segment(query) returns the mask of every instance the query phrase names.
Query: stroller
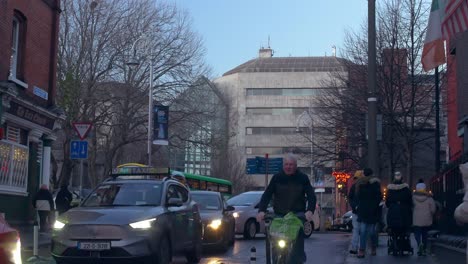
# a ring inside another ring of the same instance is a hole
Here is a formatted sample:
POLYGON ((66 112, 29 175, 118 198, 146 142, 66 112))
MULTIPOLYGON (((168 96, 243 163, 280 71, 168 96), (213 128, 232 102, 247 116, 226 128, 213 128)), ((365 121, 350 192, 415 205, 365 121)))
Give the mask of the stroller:
POLYGON ((413 255, 414 251, 411 245, 410 237, 410 233, 408 228, 401 228, 396 227, 393 228, 389 227, 387 231, 388 235, 388 239, 387 243, 388 247, 388 255, 399 256, 397 255, 403 256, 408 254, 413 255))

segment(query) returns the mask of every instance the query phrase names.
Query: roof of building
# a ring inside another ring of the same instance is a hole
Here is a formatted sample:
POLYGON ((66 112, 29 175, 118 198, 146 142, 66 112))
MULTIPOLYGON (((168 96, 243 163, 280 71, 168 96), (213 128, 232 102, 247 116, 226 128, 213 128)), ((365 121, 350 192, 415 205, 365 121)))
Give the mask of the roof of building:
POLYGON ((327 57, 280 57, 258 58, 248 61, 223 74, 225 76, 237 73, 269 72, 325 72, 340 71, 344 70, 344 66, 346 61, 345 59, 332 56, 327 57))

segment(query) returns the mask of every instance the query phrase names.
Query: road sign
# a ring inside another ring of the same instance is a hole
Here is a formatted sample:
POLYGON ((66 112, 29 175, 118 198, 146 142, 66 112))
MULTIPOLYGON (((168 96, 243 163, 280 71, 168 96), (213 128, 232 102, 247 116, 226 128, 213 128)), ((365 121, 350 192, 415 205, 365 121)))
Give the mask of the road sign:
POLYGON ((72 124, 74 129, 77 133, 80 139, 83 140, 84 140, 91 129, 92 125, 92 123, 86 122, 73 122, 72 124))
POLYGON ((79 141, 75 140, 77 141, 71 141, 70 148, 70 158, 73 159, 87 159, 88 155, 88 142, 86 141, 79 141))
POLYGON ((314 192, 319 193, 324 193, 325 192, 325 188, 318 188, 314 190, 316 191, 314 192))
MULTIPOLYGON (((247 174, 267 174, 266 168, 267 166, 267 162, 266 158, 262 157, 257 157, 253 158, 248 158, 247 161, 247 169, 246 167, 247 174)), ((268 174, 273 174, 277 173, 281 171, 283 167, 283 158, 272 158, 268 159, 268 174)))

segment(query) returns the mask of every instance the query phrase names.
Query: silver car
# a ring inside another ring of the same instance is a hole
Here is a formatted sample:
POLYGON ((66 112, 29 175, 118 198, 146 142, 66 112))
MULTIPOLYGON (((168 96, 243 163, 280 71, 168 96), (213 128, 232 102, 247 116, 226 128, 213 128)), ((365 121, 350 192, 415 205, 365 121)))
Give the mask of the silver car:
POLYGON ((169 264, 173 254, 184 254, 190 262, 196 263, 201 259, 202 243, 202 224, 198 207, 191 198, 188 189, 175 180, 125 180, 113 179, 101 184, 77 207, 61 215, 53 227, 51 251, 57 263, 124 263, 135 262, 169 264))
MULTIPOLYGON (((227 201, 227 204, 235 208, 233 215, 236 220, 236 229, 235 227, 236 234, 242 234, 245 239, 251 239, 255 237, 257 233, 265 233, 265 228, 263 222, 259 223, 256 220, 256 216, 258 212, 258 204, 264 191, 251 191, 249 192, 245 192, 231 198, 227 201)), ((316 209, 314 214, 313 221, 304 223, 304 233, 305 237, 310 237, 313 231, 318 229, 320 224, 319 213, 317 209, 316 209)), ((270 203, 268 210, 273 211, 270 203)))

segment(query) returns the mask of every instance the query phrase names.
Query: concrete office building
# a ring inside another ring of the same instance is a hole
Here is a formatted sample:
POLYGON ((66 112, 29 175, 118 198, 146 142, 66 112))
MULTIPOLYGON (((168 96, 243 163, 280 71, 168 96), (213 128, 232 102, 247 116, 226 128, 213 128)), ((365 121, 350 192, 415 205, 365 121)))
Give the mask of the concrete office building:
MULTIPOLYGON (((340 72, 340 76, 346 73, 342 63, 343 59, 334 56, 324 57, 282 57, 274 58, 272 49, 266 49, 260 49, 258 58, 251 60, 227 72, 221 77, 213 81, 217 87, 226 97, 229 104, 229 145, 231 149, 237 149, 244 166, 248 157, 263 156, 268 153, 270 157, 280 157, 284 154, 290 152, 297 153, 300 158, 298 164, 299 169, 308 174, 313 185, 327 187, 327 192, 332 190, 334 183, 331 174, 334 163, 322 164, 320 171, 311 167, 311 152, 314 151, 308 137, 302 137, 297 131, 297 127, 306 134, 311 123, 309 115, 303 115, 305 111, 314 106, 314 98, 330 85, 333 72, 340 72)), ((246 175, 254 180, 255 185, 252 189, 263 189, 265 182, 265 175, 246 175)))

